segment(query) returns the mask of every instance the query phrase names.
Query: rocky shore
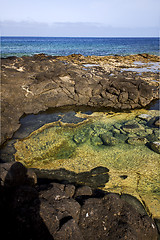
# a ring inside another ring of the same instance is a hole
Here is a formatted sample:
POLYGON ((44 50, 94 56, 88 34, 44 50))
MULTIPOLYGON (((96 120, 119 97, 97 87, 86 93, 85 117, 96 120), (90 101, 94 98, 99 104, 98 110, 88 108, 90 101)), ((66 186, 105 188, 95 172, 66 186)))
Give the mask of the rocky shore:
POLYGON ((1 125, 0 202, 0 210, 2 219, 1 234, 7 239, 22 239, 26 240, 75 239, 101 239, 116 240, 120 239, 135 240, 156 240, 160 231, 159 198, 159 163, 158 159, 160 151, 159 123, 160 119, 156 111, 149 114, 138 109, 144 108, 159 98, 159 66, 160 58, 154 55, 142 54, 127 56, 90 56, 86 57, 74 54, 69 56, 49 56, 42 54, 31 56, 1 58, 2 71, 1 92, 1 125), (35 124, 35 129, 30 127, 28 123, 21 129, 20 118, 30 114, 37 114, 51 108, 68 108, 72 109, 85 107, 106 111, 87 115, 83 111, 54 114, 54 120, 43 123, 42 117, 36 120, 40 123, 35 124), (9 157, 14 154, 14 160, 9 157))
POLYGON ((158 240, 158 235, 157 228, 155 222, 148 216, 140 202, 130 195, 121 194, 123 195, 109 193, 86 186, 64 183, 50 182, 44 179, 37 179, 36 175, 33 170, 29 170, 20 163, 4 163, 0 165, 0 177, 1 181, 0 190, 1 234, 5 239, 44 240, 61 240, 78 239, 83 240, 87 239, 100 240, 106 239, 111 240, 121 239, 134 240, 158 240))
POLYGON ((117 110, 140 108, 147 106, 149 103, 158 98, 158 72, 151 69, 151 64, 159 62, 159 57, 145 54, 122 57, 123 56, 115 56, 99 57, 93 56, 85 57, 81 55, 73 55, 66 57, 61 57, 47 56, 43 54, 31 56, 25 56, 20 58, 16 57, 10 57, 1 60, 2 77, 1 86, 2 94, 1 115, 2 121, 1 144, 7 139, 12 137, 13 133, 19 128, 19 119, 25 114, 37 113, 45 110, 51 107, 70 106, 68 105, 80 106, 101 107, 119 109, 117 110), (122 70, 127 68, 136 67, 137 62, 141 64, 137 68, 148 67, 147 72, 138 73, 135 71, 130 71, 122 70))

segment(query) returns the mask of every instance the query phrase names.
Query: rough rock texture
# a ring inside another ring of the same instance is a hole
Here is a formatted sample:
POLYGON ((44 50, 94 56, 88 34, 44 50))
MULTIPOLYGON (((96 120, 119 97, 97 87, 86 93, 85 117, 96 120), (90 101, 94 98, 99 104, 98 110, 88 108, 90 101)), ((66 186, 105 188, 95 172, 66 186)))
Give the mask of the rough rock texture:
POLYGON ((121 72, 122 67, 129 67, 134 60, 147 61, 159 61, 156 57, 147 55, 141 56, 142 55, 123 57, 96 57, 92 56, 86 58, 81 55, 73 55, 66 57, 59 57, 45 56, 44 53, 30 57, 25 56, 20 58, 13 57, 2 59, 2 108, 1 112, 2 118, 2 123, 1 144, 8 138, 12 137, 12 135, 19 127, 19 119, 23 114, 36 113, 45 110, 50 107, 56 107, 72 105, 80 106, 81 105, 96 107, 110 107, 116 109, 131 109, 144 107, 149 104, 152 100, 158 98, 158 94, 155 82, 151 81, 148 83, 147 79, 158 79, 158 73, 149 73, 146 75, 143 74, 139 75, 134 72, 121 72), (100 65, 86 68, 83 64, 88 63, 97 63, 100 65))
POLYGON ((135 209, 131 207, 131 205, 125 202, 120 199, 119 195, 113 194, 109 194, 102 198, 103 199, 98 199, 94 198, 86 200, 82 207, 80 221, 79 225, 83 235, 85 239, 91 239, 95 240, 106 239, 143 239, 147 238, 149 239, 153 239, 153 233, 148 232, 144 229, 144 225, 149 228, 151 224, 150 219, 145 216, 141 216, 139 213, 135 212, 135 209))
MULTIPOLYGON (((157 228, 153 220, 147 216, 144 209, 138 200, 129 195, 122 195, 107 193, 97 190, 93 190, 88 187, 77 187, 73 185, 51 182, 43 179, 39 180, 38 184, 34 185, 35 177, 30 177, 33 181, 27 181, 27 169, 20 163, 1 164, 2 173, 0 172, 1 183, 0 188, 1 197, 0 200, 1 224, 1 235, 3 235, 5 239, 18 239, 30 240, 28 239, 50 240, 54 239, 59 240, 74 240, 78 239, 82 240, 89 239, 114 240, 118 239, 137 240, 158 240, 158 235, 157 228), (12 181, 6 183, 5 185, 5 180, 9 176, 4 177, 5 170, 10 176, 10 172, 14 172, 12 181), (19 172, 21 181, 17 180, 18 176, 17 172, 19 172), (20 167, 22 171, 22 175, 21 172, 20 167)), ((157 219, 157 227, 159 223, 157 219)))

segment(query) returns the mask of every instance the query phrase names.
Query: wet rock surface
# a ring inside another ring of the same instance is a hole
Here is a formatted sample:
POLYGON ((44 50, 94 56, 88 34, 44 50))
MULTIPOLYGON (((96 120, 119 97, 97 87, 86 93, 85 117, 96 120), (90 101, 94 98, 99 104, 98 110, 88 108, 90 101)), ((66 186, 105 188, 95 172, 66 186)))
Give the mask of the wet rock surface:
MULTIPOLYGON (((96 189, 91 188, 88 186, 81 186, 65 183, 58 183, 44 179, 38 179, 37 185, 35 182, 35 177, 33 173, 29 176, 30 181, 28 181, 27 169, 20 163, 5 163, 0 165, 2 170, 0 173, 1 182, 0 189, 1 197, 0 201, 1 221, 1 234, 7 239, 22 239, 26 240, 31 239, 44 239, 48 240, 55 239, 59 240, 64 239, 84 239, 103 239, 122 239, 135 240, 139 239, 154 240, 158 239, 158 233, 157 226, 159 226, 159 221, 157 218, 155 225, 155 221, 149 218, 140 202, 135 198, 130 195, 121 194, 123 195, 109 193, 96 189), (15 173, 12 181, 5 183, 5 179, 8 179, 9 172, 15 173), (20 168, 26 170, 20 175, 21 181, 16 180, 20 168)), ((100 167, 99 172, 103 171, 100 167)))
POLYGON ((78 106, 82 105, 96 107, 110 107, 116 109, 128 109, 141 108, 146 106, 153 100, 158 98, 158 83, 153 81, 158 81, 158 73, 154 72, 143 73, 140 75, 135 72, 120 71, 124 66, 128 67, 132 65, 134 61, 142 61, 146 63, 150 61, 156 62, 160 60, 157 56, 143 55, 139 55, 122 57, 118 56, 98 57, 95 56, 85 57, 81 55, 73 55, 66 57, 59 57, 47 56, 43 54, 39 54, 31 57, 27 56, 19 58, 15 57, 3 59, 1 63, 2 67, 2 108, 1 112, 2 118, 2 124, 1 143, 12 136, 15 131, 20 127, 19 118, 24 114, 34 114, 47 109, 50 107, 56 107, 72 105, 78 106), (85 67, 84 64, 92 64, 89 66, 85 67), (95 65, 96 62, 99 66, 95 65))
POLYGON ((160 154, 160 141, 156 141, 158 142, 154 141, 156 142, 151 143, 151 147, 153 150, 154 151, 160 154))

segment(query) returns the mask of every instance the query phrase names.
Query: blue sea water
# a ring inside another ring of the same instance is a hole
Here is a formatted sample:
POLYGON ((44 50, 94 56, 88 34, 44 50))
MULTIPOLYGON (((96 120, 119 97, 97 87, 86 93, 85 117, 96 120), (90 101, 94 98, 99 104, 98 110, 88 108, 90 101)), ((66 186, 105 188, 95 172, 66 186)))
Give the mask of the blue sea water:
POLYGON ((62 38, 56 37, 1 37, 1 57, 15 56, 32 55, 42 53, 49 55, 58 56, 66 56, 72 54, 81 54, 85 56, 92 55, 102 56, 111 55, 125 55, 147 53, 152 54, 159 55, 159 38, 70 38, 60 37, 62 38))

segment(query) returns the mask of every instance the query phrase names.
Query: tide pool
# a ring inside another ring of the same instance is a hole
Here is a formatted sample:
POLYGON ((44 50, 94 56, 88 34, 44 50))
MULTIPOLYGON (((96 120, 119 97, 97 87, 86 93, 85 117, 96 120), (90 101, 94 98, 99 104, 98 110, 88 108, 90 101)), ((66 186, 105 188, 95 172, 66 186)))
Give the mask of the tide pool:
MULTIPOLYGON (((148 111, 143 109, 129 112, 120 113, 108 112, 95 112, 88 114, 81 112, 77 112, 73 117, 81 120, 76 123, 67 121, 59 120, 45 124, 25 137, 14 140, 14 145, 15 151, 14 155, 16 161, 20 161, 28 167, 48 171, 50 177, 54 178, 60 176, 62 169, 68 173, 64 175, 65 180, 71 181, 70 177, 72 172, 72 181, 77 179, 74 174, 82 174, 98 167, 102 167, 108 169, 109 181, 101 188, 106 191, 110 192, 130 194, 139 199, 149 214, 158 219, 160 215, 160 187, 160 167, 159 154, 151 148, 151 142, 160 141, 159 136, 159 129, 154 124, 160 111, 148 111)), ((80 184, 85 184, 85 178, 79 182, 76 183, 80 184)))

